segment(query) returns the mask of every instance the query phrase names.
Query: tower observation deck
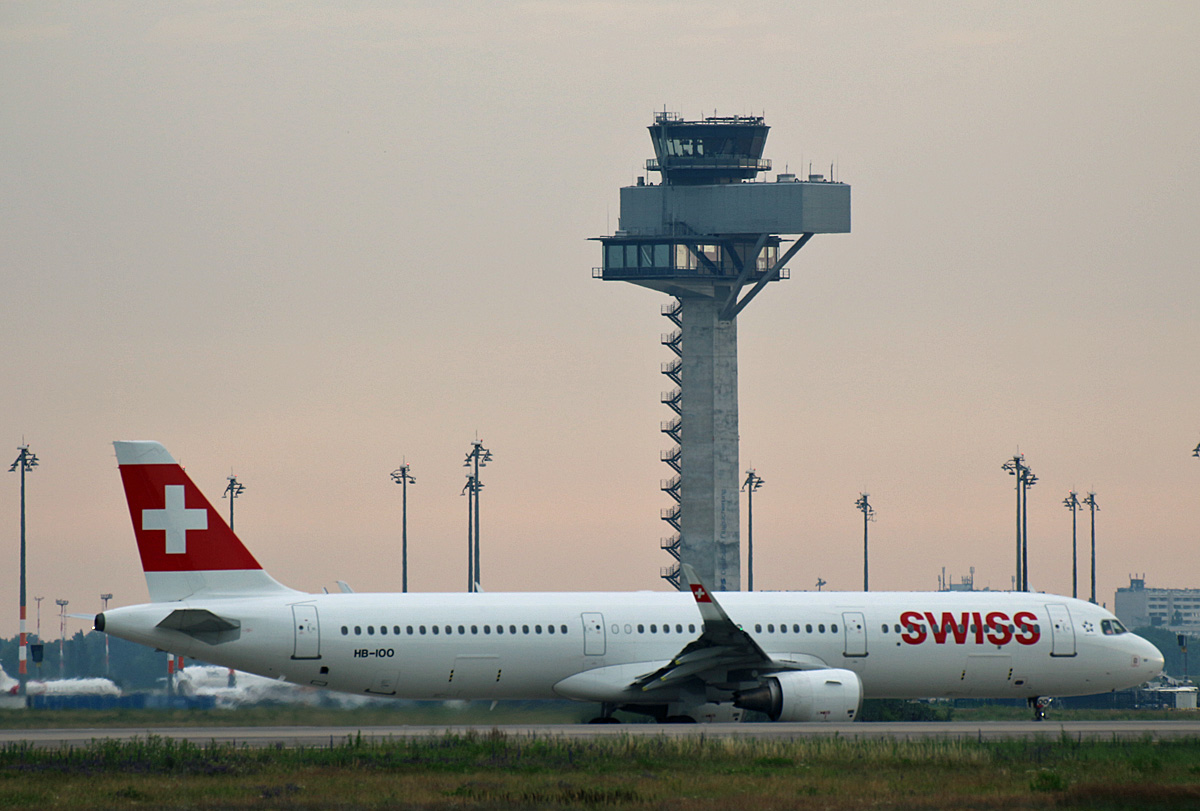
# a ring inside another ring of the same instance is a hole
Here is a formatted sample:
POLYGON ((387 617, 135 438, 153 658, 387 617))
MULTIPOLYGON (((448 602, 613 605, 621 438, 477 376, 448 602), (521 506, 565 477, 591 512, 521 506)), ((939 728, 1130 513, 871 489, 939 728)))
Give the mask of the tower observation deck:
MULTIPOLYGON (((812 174, 805 181, 783 172, 770 181, 759 180, 759 174, 771 171, 771 162, 762 158, 769 128, 761 116, 708 117, 693 122, 663 111, 649 128, 655 154, 645 168, 661 175, 661 184, 639 182, 620 190, 619 226, 615 234, 594 238, 602 244, 602 266, 593 269, 594 278, 633 283, 674 297, 661 311, 675 327, 661 341, 677 356, 661 366, 673 386, 661 399, 675 414, 660 427, 675 443, 660 455, 674 474, 662 481, 662 489, 675 501, 660 516, 676 531, 660 545, 678 561, 688 562, 713 589, 740 590, 740 543, 737 350, 736 317, 770 282, 788 278, 787 264, 815 234, 850 232, 850 186, 812 174)), ((663 578, 680 587, 678 562, 661 570, 663 578)))

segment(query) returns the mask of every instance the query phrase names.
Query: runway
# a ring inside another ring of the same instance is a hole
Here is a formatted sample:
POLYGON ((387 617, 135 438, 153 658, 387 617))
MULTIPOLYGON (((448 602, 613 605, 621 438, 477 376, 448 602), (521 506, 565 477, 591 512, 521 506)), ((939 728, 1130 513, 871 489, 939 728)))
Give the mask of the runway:
POLYGON ((625 736, 677 738, 702 737, 739 737, 780 740, 838 737, 853 741, 887 738, 902 740, 943 739, 993 740, 1038 738, 1084 740, 1200 738, 1200 718, 1194 720, 1148 721, 1047 722, 1019 721, 973 722, 810 724, 736 724, 492 725, 430 726, 366 726, 154 727, 0 730, 0 745, 26 743, 40 747, 81 746, 95 740, 127 740, 157 736, 202 745, 214 742, 260 747, 273 746, 297 747, 334 746, 359 736, 366 741, 404 740, 459 735, 490 735, 498 733, 510 738, 592 740, 625 736))

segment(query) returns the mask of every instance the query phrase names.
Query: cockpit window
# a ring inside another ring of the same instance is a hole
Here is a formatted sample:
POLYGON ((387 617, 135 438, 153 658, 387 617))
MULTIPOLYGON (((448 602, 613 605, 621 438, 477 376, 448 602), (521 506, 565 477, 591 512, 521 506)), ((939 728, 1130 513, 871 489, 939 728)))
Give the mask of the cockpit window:
POLYGON ((1112 619, 1114 620, 1102 620, 1101 624, 1102 632, 1106 635, 1117 635, 1127 633, 1127 629, 1118 620, 1112 619))

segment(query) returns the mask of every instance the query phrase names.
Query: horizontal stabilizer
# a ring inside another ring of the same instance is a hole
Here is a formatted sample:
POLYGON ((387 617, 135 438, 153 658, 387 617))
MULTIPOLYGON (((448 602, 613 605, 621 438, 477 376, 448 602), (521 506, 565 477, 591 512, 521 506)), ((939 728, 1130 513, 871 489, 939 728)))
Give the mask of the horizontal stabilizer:
POLYGON ((240 621, 235 619, 227 619, 204 609, 176 609, 156 625, 161 628, 179 631, 208 644, 217 644, 237 639, 240 635, 240 621))

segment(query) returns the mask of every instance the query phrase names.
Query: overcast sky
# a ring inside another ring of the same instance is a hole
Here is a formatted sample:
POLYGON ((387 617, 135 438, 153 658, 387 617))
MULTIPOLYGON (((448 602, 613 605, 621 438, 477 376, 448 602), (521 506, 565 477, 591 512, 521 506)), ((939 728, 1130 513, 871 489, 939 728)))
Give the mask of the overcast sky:
MULTIPOLYGON (((312 591, 345 579, 357 590, 399 590, 400 491, 387 474, 406 459, 418 481, 409 491, 410 588, 460 591, 465 585, 466 507, 463 458, 476 435, 493 451, 481 503, 485 590, 661 589, 664 449, 662 294, 591 278, 600 236, 617 228, 618 190, 644 174, 653 112, 763 114, 771 128, 765 153, 779 171, 830 171, 853 188, 853 233, 816 237, 740 318, 741 460, 766 480, 755 501, 756 586, 765 589, 860 588, 862 524, 853 502, 866 490, 879 515, 871 530, 873 588, 930 589, 975 567, 977 587, 1009 588, 1014 566, 1014 489, 1000 464, 1020 450, 1041 480, 1030 492, 1030 578, 1035 589, 1071 593, 1069 490, 1097 492, 1098 592, 1105 602, 1137 572, 1152 586, 1200 586, 1200 375, 1196 223, 1200 208, 1200 5, 1115 3, 505 2, 182 2, 0 2, 0 279, 0 435, 13 455, 24 440, 42 460, 29 479, 29 596, 44 595, 43 635, 57 637, 53 599, 89 614, 110 591, 117 606, 147 599, 110 440, 162 440, 216 504, 232 470, 247 487, 237 506, 237 530, 267 569, 286 584, 312 591)), ((17 630, 18 476, 9 473, 0 492, 0 634, 17 630)), ((1080 594, 1088 593, 1086 544, 1081 542, 1080 594)))

